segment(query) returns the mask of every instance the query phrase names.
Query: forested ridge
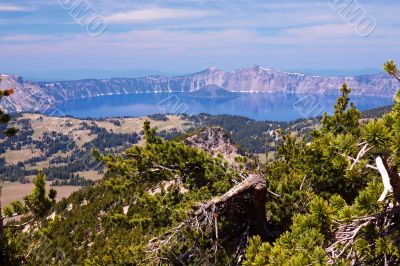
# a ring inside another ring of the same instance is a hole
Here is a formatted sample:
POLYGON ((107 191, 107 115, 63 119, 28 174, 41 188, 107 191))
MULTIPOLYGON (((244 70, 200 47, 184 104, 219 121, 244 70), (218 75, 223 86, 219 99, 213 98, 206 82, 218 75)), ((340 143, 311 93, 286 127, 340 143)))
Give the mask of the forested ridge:
MULTIPOLYGON (((91 162, 90 150, 94 147, 111 152, 120 152, 133 144, 137 144, 143 134, 141 130, 128 133, 119 133, 108 130, 97 123, 108 123, 120 128, 124 127, 123 122, 125 118, 112 118, 105 120, 77 120, 81 123, 71 132, 68 128, 68 118, 59 117, 52 117, 63 127, 61 131, 50 127, 42 129, 36 123, 37 119, 44 124, 49 118, 43 115, 27 114, 20 114, 14 117, 14 124, 20 131, 14 138, 8 138, 0 135, 0 152, 3 156, 0 160, 0 180, 25 183, 31 182, 31 178, 41 170, 45 172, 49 180, 55 185, 84 185, 92 182, 80 174, 83 171, 98 171, 100 176, 103 169, 100 165, 91 162), (83 145, 78 145, 86 136, 74 138, 74 131, 78 134, 87 131, 88 139, 83 145), (36 155, 26 159, 20 158, 16 155, 9 154, 34 153, 36 155), (44 130, 40 139, 34 138, 35 132, 44 130), (18 162, 8 162, 6 158, 14 157, 18 162)), ((183 114, 178 117, 188 128, 183 130, 178 127, 173 127, 168 130, 158 130, 156 134, 166 140, 173 140, 211 126, 218 126, 224 128, 232 137, 235 143, 248 153, 259 154, 269 152, 276 153, 277 131, 294 133, 298 136, 306 136, 308 141, 312 130, 320 125, 321 118, 301 119, 290 122, 266 121, 257 121, 241 116, 203 114, 188 116, 183 114)), ((377 118, 390 111, 391 107, 385 107, 362 112, 362 118, 377 118)), ((166 114, 149 115, 150 119, 173 125, 166 114)))
MULTIPOLYGON (((191 134, 170 140, 163 139, 147 120, 143 126, 144 145, 131 147, 120 153, 109 153, 107 149, 93 149, 93 156, 106 167, 104 179, 56 203, 53 189, 47 192, 44 186, 45 176, 42 172, 35 178, 35 190, 21 202, 14 202, 2 209, 5 216, 23 215, 22 220, 6 224, 1 216, 1 245, 3 265, 49 265, 53 264, 74 265, 333 265, 400 265, 400 210, 398 204, 400 197, 400 91, 396 96, 391 111, 376 119, 362 119, 362 115, 350 100, 351 88, 344 84, 332 115, 324 114, 318 127, 309 127, 309 134, 294 134, 289 131, 275 129, 276 151, 275 159, 264 164, 230 146, 234 141, 218 127, 207 127, 191 134), (234 160, 229 160, 227 153, 236 155, 234 160), (204 134, 193 141, 193 137, 204 134)), ((392 60, 385 64, 385 71, 400 81, 398 68, 392 60)))

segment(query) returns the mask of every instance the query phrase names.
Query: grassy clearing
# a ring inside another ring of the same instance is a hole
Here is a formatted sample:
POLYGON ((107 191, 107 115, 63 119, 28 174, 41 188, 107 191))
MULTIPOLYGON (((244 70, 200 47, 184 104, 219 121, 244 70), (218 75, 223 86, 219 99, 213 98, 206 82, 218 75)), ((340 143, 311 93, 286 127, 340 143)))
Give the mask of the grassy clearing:
MULTIPOLYGON (((59 152, 47 158, 46 160, 38 162, 32 165, 33 164, 25 164, 25 168, 28 170, 34 170, 34 169, 38 170, 42 170, 46 168, 51 166, 55 167, 67 165, 65 163, 53 164, 50 163, 51 160, 57 157, 66 158, 70 156, 71 154, 70 150, 69 152, 59 152)), ((7 151, 6 155, 8 153, 7 151)))
POLYGON ((42 133, 55 131, 63 134, 68 135, 77 130, 81 127, 80 123, 83 121, 81 120, 71 118, 49 117, 44 115, 36 114, 24 114, 20 119, 28 119, 31 121, 31 125, 34 131, 32 138, 35 140, 40 140, 43 135, 42 133))
POLYGON ((34 131, 33 139, 38 140, 43 136, 43 133, 53 131, 72 136, 79 146, 94 139, 97 136, 89 134, 89 130, 81 130, 82 123, 95 123, 98 127, 105 128, 107 131, 117 133, 130 133, 134 132, 139 133, 142 129, 144 121, 149 120, 153 127, 157 127, 160 131, 164 130, 169 131, 173 129, 180 131, 186 130, 193 125, 187 121, 183 120, 178 116, 168 115, 168 121, 160 121, 154 120, 148 117, 134 118, 113 118, 102 121, 89 120, 70 118, 50 117, 38 114, 24 114, 20 119, 27 119, 31 120, 31 124, 34 131), (113 121, 119 121, 121 125, 116 125, 113 121), (82 140, 76 140, 79 136, 82 140))
POLYGON ((104 174, 99 174, 98 171, 92 170, 90 171, 85 171, 77 172, 78 175, 84 178, 89 180, 96 181, 101 180, 103 178, 104 174))
MULTIPOLYGON (((19 120, 28 120, 33 131, 32 139, 41 141, 45 133, 49 133, 53 131, 61 134, 68 135, 75 143, 79 150, 85 150, 84 145, 96 139, 97 134, 91 134, 91 130, 85 129, 84 124, 97 126, 105 129, 110 133, 123 134, 136 133, 140 136, 144 122, 148 119, 151 123, 152 127, 156 127, 159 131, 172 131, 170 130, 185 131, 195 125, 193 123, 183 119, 179 116, 167 115, 168 121, 160 121, 152 119, 148 117, 134 118, 111 118, 103 120, 95 120, 55 117, 51 117, 39 114, 31 114, 27 113, 16 119, 19 120)), ((24 162, 35 157, 42 157, 48 150, 42 152, 38 149, 32 149, 27 146, 23 146, 21 150, 16 151, 6 150, 5 154, 0 154, 0 158, 4 158, 7 166, 14 165, 24 162)), ((42 161, 31 164, 24 164, 26 170, 41 170, 51 167, 66 166, 66 163, 50 164, 51 160, 57 157, 67 158, 72 155, 72 149, 71 151, 59 152, 46 158, 42 161)), ((96 171, 75 172, 74 174, 78 174, 84 178, 95 181, 100 179, 104 176, 96 171)), ((142 138, 137 145, 142 145, 146 142, 142 138)), ((21 191, 26 186, 29 193, 29 184, 21 186, 21 191)), ((17 195, 26 194, 16 191, 17 195)), ((23 196, 16 197, 22 198, 23 196)))
POLYGON ((71 133, 71 135, 73 139, 78 147, 82 148, 84 144, 94 140, 97 136, 96 134, 91 134, 90 130, 76 130, 71 133))
POLYGON ((127 118, 109 119, 105 121, 96 121, 95 123, 100 127, 104 128, 110 132, 119 133, 130 133, 134 132, 138 133, 142 130, 143 124, 146 120, 151 122, 152 127, 157 127, 159 131, 165 130, 169 131, 176 128, 179 132, 190 128, 193 124, 186 125, 184 124, 188 122, 183 120, 177 116, 167 116, 169 121, 160 121, 154 120, 148 117, 134 118, 127 118), (120 127, 111 122, 113 120, 117 120, 121 123, 120 127))
POLYGON ((23 162, 32 158, 41 156, 43 154, 39 151, 41 150, 33 149, 21 149, 23 150, 19 150, 7 151, 4 155, 3 153, 0 157, 5 158, 7 164, 10 165, 15 165, 19 163, 19 162, 23 162))
MULTIPOLYGON (((16 200, 20 200, 22 201, 24 197, 32 192, 34 186, 32 183, 24 184, 19 183, 15 182, 8 182, 1 185, 3 186, 2 190, 1 201, 2 206, 7 206, 11 202, 16 200)), ((47 185, 47 189, 53 188, 53 189, 57 190, 57 200, 67 197, 74 192, 80 189, 82 187, 74 186, 62 186, 50 187, 50 182, 46 182, 47 185)))
POLYGON ((257 154, 258 157, 261 163, 265 164, 267 161, 267 157, 265 153, 260 153, 262 154, 257 154))

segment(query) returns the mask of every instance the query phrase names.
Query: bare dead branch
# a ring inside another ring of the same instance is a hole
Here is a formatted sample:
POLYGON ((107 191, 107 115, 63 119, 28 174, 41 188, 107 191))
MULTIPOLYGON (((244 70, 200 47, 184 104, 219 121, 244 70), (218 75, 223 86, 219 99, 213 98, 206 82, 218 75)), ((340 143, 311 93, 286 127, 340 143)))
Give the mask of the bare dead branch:
POLYGON ((301 191, 302 190, 307 176, 305 175, 300 186, 299 190, 301 191))
POLYGON ((368 151, 372 149, 372 147, 368 147, 369 145, 367 142, 362 148, 357 155, 357 156, 354 160, 350 168, 351 171, 358 162, 359 164, 359 162, 364 156, 368 151))

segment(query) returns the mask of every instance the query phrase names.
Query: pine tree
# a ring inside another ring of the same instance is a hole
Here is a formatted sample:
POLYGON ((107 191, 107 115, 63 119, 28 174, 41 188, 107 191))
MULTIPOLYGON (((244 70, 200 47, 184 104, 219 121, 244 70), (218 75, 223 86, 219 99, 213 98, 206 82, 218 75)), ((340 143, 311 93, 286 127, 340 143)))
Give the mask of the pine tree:
MULTIPOLYGON (((10 115, 5 113, 4 111, 0 109, 0 124, 5 125, 7 125, 10 121, 11 120, 11 116, 10 115)), ((17 129, 13 127, 11 127, 1 131, 0 132, 0 133, 4 134, 7 136, 13 136, 17 133, 17 129)), ((14 92, 14 90, 12 89, 7 89, 5 90, 0 90, 0 102, 3 97, 10 97, 14 92)), ((2 81, 2 77, 0 75, 0 82, 2 81)))
MULTIPOLYGON (((342 265, 398 265, 400 261, 400 246, 398 241, 400 213, 397 203, 400 198, 400 179, 399 175, 400 155, 400 91, 395 98, 395 104, 391 112, 378 120, 371 120, 364 124, 359 123, 360 113, 350 101, 349 94, 351 90, 347 85, 343 85, 333 115, 325 114, 322 121, 322 129, 313 131, 313 140, 306 145, 303 140, 297 140, 292 136, 283 136, 281 145, 278 149, 277 161, 268 164, 265 175, 270 189, 280 196, 270 196, 266 203, 266 208, 277 227, 276 234, 280 236, 272 243, 263 243, 257 235, 251 239, 246 254, 244 265, 325 265, 329 264, 342 265), (378 178, 382 174, 383 184, 378 178), (371 165, 375 159, 377 166, 371 165), (379 196, 385 186, 384 194, 379 196)), ((384 65, 385 70, 399 81, 399 70, 392 60, 384 65)))
POLYGON ((150 121, 146 120, 144 123, 143 128, 144 133, 144 137, 146 141, 147 144, 154 144, 161 143, 161 139, 160 138, 156 136, 156 128, 151 128, 150 121))
MULTIPOLYGON (((0 125, 2 126, 6 125, 10 122, 11 118, 11 116, 0 109, 0 125)), ((9 128, 5 128, 7 129, 0 131, 1 134, 4 134, 9 137, 13 136, 17 133, 17 129, 13 127, 9 128)), ((5 90, 0 90, 0 102, 3 97, 7 97, 11 96, 14 92, 14 90, 12 89, 7 89, 5 90)), ((3 222, 4 218, 2 217, 2 213, 1 202, 0 204, 0 237, 2 237, 4 233, 3 224, 3 222)), ((2 188, 0 185, 0 198, 1 196, 1 192, 2 188)), ((2 77, 0 75, 0 82, 2 81, 2 77)))
MULTIPOLYGON (((3 225, 3 232, 2 238, 0 241, 0 265, 20 265, 20 251, 16 249, 15 245, 9 245, 10 240, 15 240, 6 236, 4 233, 4 229, 9 227, 17 230, 23 228, 27 225, 44 218, 48 211, 54 206, 57 193, 55 190, 51 189, 46 196, 46 176, 40 172, 34 180, 34 188, 31 194, 24 198, 25 204, 24 206, 20 201, 15 201, 11 203, 2 210, 5 218, 15 217, 21 215, 26 215, 30 216, 27 222, 21 223, 17 223, 10 225, 3 225)), ((3 220, 0 222, 3 224, 3 220)))
POLYGON ((396 64, 393 60, 388 60, 384 65, 384 69, 387 73, 391 75, 395 78, 400 81, 400 77, 398 68, 396 64))
POLYGON ((347 84, 343 84, 340 90, 341 96, 337 100, 337 102, 335 106, 335 110, 333 116, 329 116, 326 112, 324 115, 322 121, 323 128, 323 132, 331 132, 334 134, 344 134, 348 133, 357 134, 359 133, 359 121, 361 117, 361 113, 357 110, 354 104, 350 102, 349 96, 351 92, 351 88, 349 88, 347 84))
MULTIPOLYGON (((9 122, 10 122, 11 118, 11 116, 0 109, 0 125, 6 127, 9 122)), ((13 127, 9 127, 11 128, 7 128, 4 130, 0 131, 1 134, 4 134, 9 137, 13 136, 17 133, 17 129, 13 127)), ((0 90, 0 102, 3 97, 7 97, 11 96, 14 92, 14 90, 12 89, 7 89, 5 90, 0 90)), ((1 202, 0 205, 0 236, 1 238, 4 234, 3 222, 4 218, 2 216, 2 211, 1 202)), ((2 187, 0 184, 0 198, 1 196, 2 187)), ((2 81, 2 77, 0 75, 0 82, 2 81)))
MULTIPOLYGON (((0 264, 5 265, 12 265, 16 264, 14 256, 15 255, 8 245, 8 241, 4 233, 4 218, 2 214, 2 207, 0 202, 0 264)), ((17 132, 17 128, 11 127, 7 128, 7 124, 11 121, 11 116, 0 109, 0 125, 2 129, 0 133, 10 137, 14 136, 17 132)), ((0 90, 0 102, 3 97, 9 97, 14 93, 14 89, 7 89, 5 90, 0 90)), ((2 187, 0 184, 0 199, 2 192, 2 187)), ((0 75, 0 82, 2 81, 2 77, 0 75)))
POLYGON ((43 218, 46 213, 50 210, 55 203, 55 199, 57 194, 57 191, 51 188, 48 193, 46 190, 46 176, 40 171, 33 182, 34 186, 33 190, 31 194, 24 197, 24 201, 25 205, 18 201, 11 202, 9 206, 6 206, 3 210, 3 214, 7 217, 14 217, 14 216, 26 214, 31 216, 33 221, 37 219, 43 218))
POLYGON ((41 171, 36 177, 33 182, 34 184, 34 188, 32 193, 24 198, 25 204, 28 211, 32 213, 34 217, 39 218, 43 217, 49 210, 55 202, 55 198, 57 193, 54 189, 50 189, 49 194, 46 194, 46 177, 41 171))

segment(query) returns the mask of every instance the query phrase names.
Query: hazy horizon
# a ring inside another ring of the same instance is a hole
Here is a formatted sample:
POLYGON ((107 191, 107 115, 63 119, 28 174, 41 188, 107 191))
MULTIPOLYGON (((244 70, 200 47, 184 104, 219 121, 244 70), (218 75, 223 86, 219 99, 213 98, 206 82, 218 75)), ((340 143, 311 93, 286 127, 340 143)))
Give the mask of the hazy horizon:
POLYGON ((39 74, 70 70, 113 70, 124 71, 137 69, 176 74, 192 73, 213 66, 228 70, 250 66, 255 64, 281 70, 317 70, 336 69, 341 70, 380 69, 387 59, 399 60, 400 48, 392 44, 400 42, 398 27, 400 20, 397 11, 400 6, 399 2, 370 0, 359 2, 348 0, 352 4, 345 10, 338 4, 347 1, 261 1, 257 0, 219 1, 202 0, 180 1, 173 0, 159 1, 135 1, 83 0, 35 1, 13 0, 0 3, 0 48, 2 52, 2 64, 0 72, 22 74, 39 78, 39 74))
MULTIPOLYGON (((128 69, 124 70, 98 69, 64 69, 66 70, 44 71, 27 71, 21 70, 16 73, 8 72, 0 72, 1 74, 16 75, 22 76, 23 79, 31 81, 58 81, 69 80, 92 79, 128 78, 137 78, 149 76, 165 76, 169 77, 189 75, 197 73, 207 69, 200 69, 196 71, 191 71, 179 73, 177 72, 169 72, 152 69, 128 69)), ((378 74, 379 73, 383 73, 383 70, 378 68, 364 68, 362 69, 277 69, 275 70, 293 73, 298 73, 310 75, 341 77, 347 77, 378 74)), ((225 69, 217 68, 223 71, 227 71, 238 70, 236 69, 225 69)), ((245 66, 241 68, 249 68, 253 66, 245 66)), ((259 66, 263 68, 268 66, 259 66)))

